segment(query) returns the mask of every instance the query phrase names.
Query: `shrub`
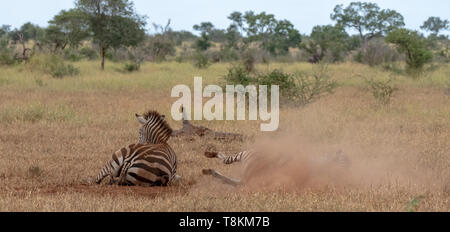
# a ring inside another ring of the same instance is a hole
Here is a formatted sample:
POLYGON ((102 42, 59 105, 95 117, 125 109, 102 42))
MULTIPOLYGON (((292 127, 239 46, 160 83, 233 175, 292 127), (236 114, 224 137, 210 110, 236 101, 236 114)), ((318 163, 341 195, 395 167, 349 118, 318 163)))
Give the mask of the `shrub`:
POLYGON ((64 59, 67 60, 74 62, 79 61, 84 58, 79 52, 78 50, 72 49, 68 49, 64 50, 64 59))
POLYGON ((199 52, 193 57, 194 61, 194 66, 200 69, 203 69, 208 67, 209 66, 209 62, 208 58, 204 53, 200 52, 199 52))
POLYGON ((426 47, 424 40, 420 37, 416 31, 412 31, 407 29, 397 29, 388 34, 386 41, 390 43, 396 44, 399 52, 406 54, 406 61, 409 70, 418 70, 422 69, 424 65, 432 60, 432 53, 426 47))
POLYGON ((238 52, 234 49, 230 48, 225 48, 221 50, 220 53, 223 61, 234 61, 239 60, 239 56, 238 52))
POLYGON ((319 65, 313 67, 313 72, 310 74, 304 73, 300 73, 296 75, 293 95, 288 97, 292 100, 303 105, 306 105, 311 103, 328 94, 333 94, 336 87, 337 87, 337 83, 331 79, 328 73, 328 69, 326 65, 322 64, 317 64, 319 65))
POLYGON ((64 63, 60 63, 62 64, 57 64, 50 66, 49 72, 50 74, 51 75, 56 78, 62 78, 65 76, 72 76, 79 75, 79 69, 70 64, 65 65, 64 63))
POLYGON ((384 105, 389 105, 393 96, 394 92, 398 90, 399 89, 391 85, 391 80, 385 81, 380 81, 368 80, 365 82, 367 82, 374 97, 379 104, 384 105))
POLYGON ((8 40, 6 39, 0 39, 0 65, 10 65, 15 64, 16 60, 14 58, 14 50, 9 47, 8 46, 8 40))
POLYGON ((386 44, 383 40, 378 39, 374 39, 374 40, 369 41, 359 54, 360 56, 360 61, 371 66, 374 66, 379 65, 385 63, 391 63, 397 61, 399 56, 397 52, 386 44))
POLYGON ((247 71, 242 65, 230 67, 227 74, 225 77, 225 81, 229 84, 235 85, 240 84, 246 86, 251 84, 258 85, 264 85, 269 86, 274 85, 278 85, 280 89, 280 94, 282 98, 288 102, 291 102, 302 105, 307 105, 327 94, 331 94, 337 86, 335 81, 332 81, 327 71, 327 67, 323 65, 320 65, 314 68, 312 74, 302 73, 293 73, 295 74, 286 73, 281 70, 276 69, 266 73, 261 73, 253 74, 247 71))
POLYGON ((50 75, 56 78, 61 78, 65 76, 74 76, 79 74, 79 69, 75 67, 71 64, 66 64, 63 59, 59 56, 55 55, 36 55, 38 56, 33 56, 27 66, 33 71, 38 70, 50 75))
POLYGON ((235 85, 239 85, 240 84, 246 86, 254 82, 253 78, 243 65, 236 65, 228 69, 228 73, 225 77, 225 79, 226 83, 235 85))
POLYGON ((159 62, 165 61, 167 57, 167 56, 174 55, 176 51, 175 47, 175 43, 171 40, 170 40, 166 34, 156 34, 158 35, 151 36, 147 39, 143 48, 142 49, 146 51, 146 53, 150 56, 152 61, 159 62))
POLYGON ((99 58, 98 53, 97 51, 91 48, 87 47, 84 47, 80 49, 79 52, 83 57, 88 59, 89 60, 94 60, 99 58))
POLYGON ((132 72, 139 71, 140 69, 140 63, 133 62, 129 62, 124 65, 123 70, 126 72, 132 72))
POLYGON ((283 96, 290 98, 292 96, 296 94, 297 87, 296 84, 296 75, 286 73, 278 69, 276 69, 272 71, 271 72, 258 74, 255 81, 258 85, 264 85, 269 86, 274 85, 278 85, 283 96))

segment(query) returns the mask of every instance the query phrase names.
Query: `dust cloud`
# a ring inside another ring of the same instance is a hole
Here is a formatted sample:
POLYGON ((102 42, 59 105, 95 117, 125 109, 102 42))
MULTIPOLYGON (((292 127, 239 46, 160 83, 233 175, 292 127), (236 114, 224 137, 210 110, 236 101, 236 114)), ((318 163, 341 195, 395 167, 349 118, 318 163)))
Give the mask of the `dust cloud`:
MULTIPOLYGON (((382 187, 393 187, 398 190, 425 189, 432 191, 446 189, 446 182, 441 178, 436 178, 432 171, 419 167, 413 162, 409 162, 405 159, 389 154, 390 149, 382 149, 375 147, 359 147, 354 144, 347 144, 343 143, 331 145, 316 143, 304 138, 291 136, 277 136, 277 138, 271 138, 259 139, 252 147, 259 151, 249 163, 223 167, 228 171, 224 174, 230 177, 242 180, 244 184, 236 189, 246 189, 252 191, 268 191, 277 190, 290 191, 315 190, 320 191, 332 188, 337 191, 347 189, 367 190, 382 187)), ((209 187, 213 182, 216 188, 220 181, 210 177, 207 181, 209 187)), ((221 185, 222 190, 227 188, 221 185)))

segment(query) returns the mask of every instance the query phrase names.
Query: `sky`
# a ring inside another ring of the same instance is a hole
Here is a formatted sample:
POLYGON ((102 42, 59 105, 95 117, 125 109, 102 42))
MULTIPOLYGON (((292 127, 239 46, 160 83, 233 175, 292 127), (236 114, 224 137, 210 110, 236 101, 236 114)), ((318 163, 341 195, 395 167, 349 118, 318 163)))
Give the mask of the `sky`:
MULTIPOLYGON (((226 18, 234 11, 244 12, 251 10, 258 12, 264 11, 275 15, 277 19, 286 19, 292 22, 302 34, 309 34, 314 26, 319 25, 333 24, 330 15, 337 4, 347 5, 354 0, 229 0, 134 0, 136 10, 139 14, 148 16, 148 25, 149 33, 153 30, 152 23, 164 25, 171 19, 171 27, 175 30, 184 30, 193 31, 193 25, 206 21, 212 22, 217 28, 226 29, 231 22, 226 18)), ((27 22, 31 22, 43 26, 47 26, 47 22, 56 14, 63 9, 71 9, 74 5, 74 0, 2 0, 0 11, 0 25, 12 25, 13 28, 18 27, 27 22)), ((404 16, 407 28, 418 30, 425 20, 431 16, 436 16, 450 20, 450 0, 367 0, 378 4, 383 9, 387 8, 396 10, 404 16)))

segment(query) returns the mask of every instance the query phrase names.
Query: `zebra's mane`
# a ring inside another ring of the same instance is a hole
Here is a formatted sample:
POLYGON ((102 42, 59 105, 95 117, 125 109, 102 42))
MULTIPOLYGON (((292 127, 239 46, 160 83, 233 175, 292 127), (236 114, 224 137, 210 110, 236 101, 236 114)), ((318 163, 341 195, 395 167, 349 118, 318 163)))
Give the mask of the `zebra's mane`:
POLYGON ((152 110, 146 112, 143 116, 149 123, 153 125, 152 128, 158 128, 159 134, 159 138, 151 138, 152 140, 155 139, 160 141, 158 142, 167 142, 170 137, 171 136, 173 131, 172 129, 160 113, 156 111, 152 110))

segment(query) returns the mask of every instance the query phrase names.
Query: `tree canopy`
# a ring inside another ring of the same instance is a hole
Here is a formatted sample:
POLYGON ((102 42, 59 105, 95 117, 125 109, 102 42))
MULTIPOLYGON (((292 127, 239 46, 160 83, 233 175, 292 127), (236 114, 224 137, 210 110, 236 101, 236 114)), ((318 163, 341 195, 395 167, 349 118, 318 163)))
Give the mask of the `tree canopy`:
POLYGON ((262 48, 274 55, 285 54, 288 52, 290 47, 299 47, 301 40, 301 36, 298 30, 296 30, 291 22, 287 20, 277 20, 273 14, 268 14, 264 12, 256 14, 252 11, 249 11, 244 14, 237 12, 233 12, 228 18, 233 22, 228 30, 234 33, 239 31, 246 34, 247 37, 245 42, 260 42, 262 48))
POLYGON ((341 59, 341 55, 349 49, 350 45, 350 37, 344 29, 343 27, 339 26, 326 25, 324 26, 315 26, 313 29, 308 42, 303 44, 301 47, 314 57, 311 59, 316 62, 322 60, 327 53, 330 53, 330 62, 335 62, 341 59))
POLYGON ((419 69, 423 67, 427 62, 431 61, 432 57, 432 53, 427 49, 424 41, 419 35, 416 31, 400 28, 402 29, 397 29, 388 34, 386 38, 387 42, 396 44, 399 51, 406 54, 406 62, 410 69, 419 69))
POLYGON ((46 41, 50 43, 54 44, 54 50, 57 50, 59 48, 63 50, 69 45, 74 48, 78 47, 82 41, 86 39, 89 35, 89 25, 84 13, 76 9, 72 9, 67 11, 63 10, 50 21, 49 22, 49 26, 46 30, 46 41))
POLYGON ((344 5, 337 5, 334 9, 334 11, 331 15, 331 19, 337 22, 337 24, 347 28, 355 29, 359 33, 362 43, 364 44, 373 38, 385 35, 394 29, 402 27, 405 25, 403 16, 394 10, 386 9, 381 9, 376 3, 360 2, 352 2, 350 5, 344 8, 344 5))
POLYGON ((106 51, 111 48, 118 48, 122 46, 136 46, 145 39, 145 33, 144 26, 146 25, 145 18, 136 13, 132 2, 128 0, 77 0, 76 2, 77 10, 83 12, 89 23, 89 28, 92 34, 94 41, 101 47, 102 69, 104 69, 104 60, 106 51))
POLYGON ((450 22, 447 20, 443 20, 439 17, 429 17, 424 23, 421 27, 421 29, 434 33, 436 35, 438 35, 440 31, 450 29, 450 22))

